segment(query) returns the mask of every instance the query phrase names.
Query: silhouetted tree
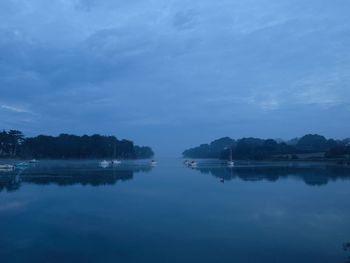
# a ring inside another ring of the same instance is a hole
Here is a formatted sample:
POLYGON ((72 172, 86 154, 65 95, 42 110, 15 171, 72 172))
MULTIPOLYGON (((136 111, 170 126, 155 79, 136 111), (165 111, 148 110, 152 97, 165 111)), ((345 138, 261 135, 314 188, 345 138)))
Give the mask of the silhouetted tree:
MULTIPOLYGON (((314 153, 325 152, 334 149, 326 155, 327 157, 335 154, 335 152, 340 150, 334 147, 341 145, 343 146, 349 143, 347 140, 339 141, 332 139, 327 139, 320 135, 315 134, 313 135, 309 134, 304 136, 299 139, 296 138, 292 140, 285 142, 281 140, 277 141, 273 139, 243 138, 236 141, 227 137, 214 141, 209 144, 203 144, 198 147, 189 149, 183 152, 183 156, 189 158, 215 158, 228 159, 231 151, 234 159, 243 159, 260 160, 273 158, 294 159, 298 159, 297 153, 314 153)), ((344 154, 339 152, 338 155, 339 155, 344 154)))
POLYGON ((149 147, 142 147, 134 146, 133 142, 128 140, 119 140, 113 136, 103 136, 95 134, 91 136, 85 135, 81 136, 66 134, 61 134, 56 137, 52 136, 42 135, 30 138, 24 138, 23 134, 19 131, 11 130, 8 132, 4 131, 0 132, 0 157, 6 158, 11 157, 36 158, 67 159, 105 158, 121 158, 125 159, 144 158, 149 158, 153 156, 153 150, 149 147))
POLYGON ((17 130, 11 130, 7 132, 5 130, 0 133, 0 156, 3 157, 14 157, 17 155, 18 151, 19 148, 24 139, 24 137, 23 133, 17 130))
POLYGON ((325 157, 328 158, 343 158, 350 157, 350 146, 339 145, 332 148, 325 153, 325 157))

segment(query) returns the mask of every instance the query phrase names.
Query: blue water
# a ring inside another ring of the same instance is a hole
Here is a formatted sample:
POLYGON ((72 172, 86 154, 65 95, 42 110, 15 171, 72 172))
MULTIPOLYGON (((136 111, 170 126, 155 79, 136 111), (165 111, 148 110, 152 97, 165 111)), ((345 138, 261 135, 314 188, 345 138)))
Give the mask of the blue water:
POLYGON ((343 249, 343 243, 350 241, 350 168, 316 163, 255 163, 243 162, 231 169, 217 161, 200 161, 196 169, 187 168, 180 160, 160 160, 157 166, 152 168, 145 161, 129 162, 115 168, 100 168, 96 161, 43 161, 26 169, 0 173, 0 262, 196 262, 308 262, 347 262, 350 252, 343 249))

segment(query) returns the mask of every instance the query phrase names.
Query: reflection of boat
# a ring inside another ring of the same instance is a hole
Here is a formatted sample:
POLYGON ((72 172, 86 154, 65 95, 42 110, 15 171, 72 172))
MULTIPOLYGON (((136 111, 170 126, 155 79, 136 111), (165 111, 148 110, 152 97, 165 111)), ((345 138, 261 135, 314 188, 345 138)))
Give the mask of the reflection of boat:
POLYGON ((14 165, 6 164, 1 164, 0 167, 0 171, 1 171, 5 172, 14 170, 14 165))
POLYGON ((109 166, 109 162, 105 160, 104 160, 100 162, 100 166, 104 168, 105 168, 109 166))
POLYGON ((28 167, 29 165, 29 163, 27 162, 21 162, 16 164, 15 163, 15 167, 19 169, 24 169, 28 167))
POLYGON ((150 164, 152 165, 150 166, 156 166, 157 164, 158 163, 154 160, 151 160, 150 164))

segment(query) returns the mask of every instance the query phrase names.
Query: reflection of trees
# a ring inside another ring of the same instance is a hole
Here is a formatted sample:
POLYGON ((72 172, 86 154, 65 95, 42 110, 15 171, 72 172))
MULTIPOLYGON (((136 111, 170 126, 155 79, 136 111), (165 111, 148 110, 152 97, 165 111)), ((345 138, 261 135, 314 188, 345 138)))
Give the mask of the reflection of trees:
POLYGON ((350 169, 344 167, 323 165, 323 166, 302 167, 294 166, 254 166, 227 168, 229 167, 199 167, 198 169, 201 173, 208 174, 226 181, 238 178, 245 181, 259 181, 261 180, 276 181, 283 178, 293 177, 302 179, 307 185, 325 185, 330 181, 334 181, 340 179, 350 179, 350 169))
MULTIPOLYGON (((348 243, 344 243, 343 246, 343 250, 347 252, 350 252, 350 242, 346 242, 348 243)), ((350 256, 348 256, 348 260, 344 263, 350 263, 350 256)))
POLYGON ((0 192, 5 189, 9 192, 18 190, 20 188, 21 182, 20 177, 17 175, 10 175, 2 176, 0 173, 0 192))
POLYGON ((13 173, 0 174, 0 193, 2 190, 13 191, 18 190, 21 186, 22 183, 28 183, 44 185, 53 184, 64 186, 72 185, 76 184, 96 186, 105 185, 113 185, 120 181, 125 181, 133 179, 134 173, 150 171, 152 168, 148 166, 137 166, 133 167, 129 166, 121 167, 111 167, 106 169, 100 168, 92 168, 87 167, 80 169, 72 167, 68 168, 60 167, 51 167, 50 166, 38 168, 32 167, 22 171, 20 173, 12 172, 13 173))

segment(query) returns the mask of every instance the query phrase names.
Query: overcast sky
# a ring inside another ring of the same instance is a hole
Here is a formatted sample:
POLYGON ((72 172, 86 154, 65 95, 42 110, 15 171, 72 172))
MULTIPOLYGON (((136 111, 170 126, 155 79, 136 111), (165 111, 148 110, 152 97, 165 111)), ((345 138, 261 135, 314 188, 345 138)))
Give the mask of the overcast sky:
POLYGON ((26 135, 70 133, 79 134, 109 134, 134 140, 138 144, 152 146, 158 154, 171 154, 178 155, 186 148, 224 136, 236 138, 247 136, 279 138, 290 138, 309 133, 320 133, 326 136, 339 138, 350 136, 350 1, 346 0, 172 0, 1 0, 0 11, 0 129, 21 129, 26 135))

